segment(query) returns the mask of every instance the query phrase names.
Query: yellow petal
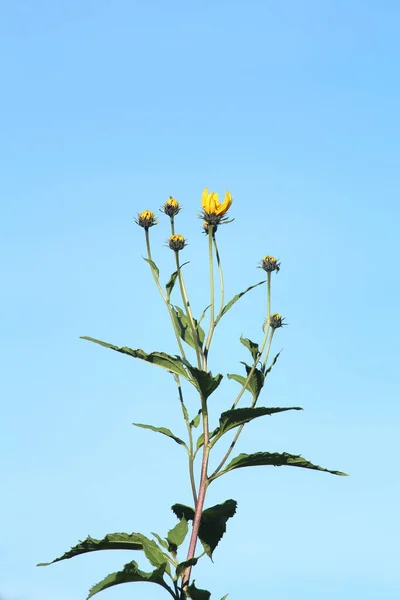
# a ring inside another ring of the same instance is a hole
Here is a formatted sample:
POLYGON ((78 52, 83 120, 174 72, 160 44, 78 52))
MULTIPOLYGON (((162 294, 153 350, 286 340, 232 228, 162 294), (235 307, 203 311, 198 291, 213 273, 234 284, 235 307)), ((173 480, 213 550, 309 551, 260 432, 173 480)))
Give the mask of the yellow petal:
POLYGON ((222 204, 218 204, 216 210, 217 215, 220 216, 224 215, 229 209, 232 204, 232 198, 231 194, 227 191, 226 190, 224 201, 222 204))
POLYGON ((204 211, 209 212, 208 207, 209 209, 209 199, 210 195, 208 191, 208 188, 205 188, 202 194, 202 209, 203 207, 204 211))

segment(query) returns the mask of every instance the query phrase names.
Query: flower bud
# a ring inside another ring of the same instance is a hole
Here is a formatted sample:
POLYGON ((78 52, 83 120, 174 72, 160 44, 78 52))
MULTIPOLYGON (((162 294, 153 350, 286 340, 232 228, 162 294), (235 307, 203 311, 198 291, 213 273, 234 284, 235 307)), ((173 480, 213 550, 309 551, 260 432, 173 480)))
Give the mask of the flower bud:
POLYGON ((260 267, 261 268, 265 271, 270 273, 274 271, 275 271, 279 272, 280 268, 280 264, 277 259, 271 256, 267 255, 262 259, 260 267))
POLYGON ((182 235, 178 234, 171 235, 168 241, 169 248, 177 252, 181 250, 185 247, 186 243, 185 239, 182 235))
POLYGON ((173 216, 177 215, 180 210, 180 206, 178 201, 171 196, 170 197, 164 204, 161 208, 160 210, 170 217, 175 217, 173 216))
POLYGON ((275 330, 276 329, 281 327, 286 324, 283 323, 284 319, 285 318, 282 318, 280 314, 276 313, 270 316, 270 327, 275 330))
POLYGON ((146 230, 150 227, 157 224, 157 221, 155 217, 154 213, 148 210, 146 210, 139 214, 138 213, 138 218, 136 219, 135 220, 138 225, 146 229, 146 230))

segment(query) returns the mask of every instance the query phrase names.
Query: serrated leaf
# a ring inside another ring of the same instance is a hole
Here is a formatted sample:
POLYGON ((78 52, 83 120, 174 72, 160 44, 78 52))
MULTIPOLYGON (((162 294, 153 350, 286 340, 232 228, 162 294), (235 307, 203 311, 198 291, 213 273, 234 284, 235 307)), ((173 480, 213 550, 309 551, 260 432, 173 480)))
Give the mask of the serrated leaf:
POLYGON ((206 590, 198 589, 195 585, 195 581, 193 581, 193 582, 187 589, 189 593, 189 597, 193 600, 209 600, 211 596, 211 593, 206 590))
POLYGON ((254 342, 247 338, 245 338, 241 336, 240 341, 250 352, 254 361, 258 361, 260 355, 259 348, 258 344, 254 342))
POLYGON ((173 528, 168 532, 167 539, 169 543, 169 551, 176 553, 177 549, 184 541, 188 532, 188 524, 186 518, 182 517, 179 523, 173 528))
POLYGON ((202 395, 205 400, 216 390, 223 378, 223 374, 219 374, 214 377, 211 372, 207 372, 192 366, 186 364, 186 367, 190 373, 195 386, 202 395))
MULTIPOLYGON (((255 401, 257 400, 260 394, 265 382, 265 376, 262 370, 255 368, 254 369, 245 389, 251 393, 255 401)), ((227 374, 228 379, 232 379, 244 386, 247 378, 236 374, 227 374)), ((246 364, 247 363, 241 362, 245 366, 247 377, 253 368, 246 364)))
POLYGON ((274 407, 270 408, 266 407, 252 407, 247 408, 242 408, 229 410, 222 413, 219 420, 220 424, 216 435, 221 436, 228 431, 243 424, 247 423, 259 417, 292 410, 304 410, 300 407, 274 407))
POLYGON ((143 546, 136 533, 129 534, 127 533, 112 533, 106 535, 103 539, 99 540, 89 536, 83 541, 81 541, 67 552, 61 556, 48 563, 40 563, 36 566, 47 566, 56 562, 69 559, 82 554, 104 550, 143 550, 143 546))
MULTIPOLYGON (((199 538, 203 545, 205 551, 210 558, 226 530, 226 521, 235 514, 237 505, 235 500, 230 499, 222 503, 209 508, 203 511, 200 523, 199 532, 199 538)), ((194 520, 195 511, 190 507, 180 504, 174 504, 171 509, 180 520, 183 516, 188 520, 194 520)))
POLYGON ((122 571, 112 573, 91 588, 87 597, 88 600, 96 594, 106 589, 123 583, 136 582, 146 582, 158 584, 168 591, 173 595, 171 588, 166 583, 163 578, 166 568, 166 564, 151 572, 146 572, 139 570, 137 562, 133 561, 124 566, 122 571))
POLYGON ((197 338, 197 340, 194 339, 191 325, 189 320, 187 316, 182 309, 178 306, 172 306, 172 312, 179 335, 188 345, 195 349, 202 346, 205 336, 205 332, 195 319, 193 319, 194 321, 197 338))
POLYGON ((251 290, 265 283, 265 280, 264 280, 260 282, 247 288, 247 289, 240 293, 234 296, 224 307, 221 312, 221 313, 216 320, 216 325, 225 313, 226 314, 235 303, 243 296, 251 290))
MULTIPOLYGON (((175 285, 176 281, 178 277, 179 271, 177 270, 171 274, 170 280, 167 282, 166 287, 167 297, 169 301, 173 289, 175 285)), ((190 263, 187 261, 180 266, 180 270, 184 266, 190 263)))
POLYGON ((281 350, 274 358, 270 366, 266 368, 264 372, 265 376, 269 374, 273 367, 276 363, 281 353, 281 350))
POLYGON ((158 280, 159 276, 159 270, 155 262, 150 259, 143 257, 143 258, 150 266, 152 271, 158 280))
POLYGON ((218 473, 214 478, 218 477, 228 472, 238 468, 257 466, 290 466, 322 471, 341 476, 345 476, 348 474, 341 472, 327 469, 314 464, 299 455, 294 455, 287 453, 279 453, 259 452, 252 454, 247 454, 243 453, 232 459, 230 463, 226 466, 224 470, 218 473))
POLYGON ((178 564, 176 568, 176 579, 178 579, 185 571, 187 567, 193 566, 197 564, 198 560, 198 558, 193 558, 178 564))
POLYGON ((177 443, 186 447, 187 449, 187 446, 185 442, 181 439, 173 434, 170 430, 164 427, 156 427, 151 425, 138 423, 132 423, 134 426, 146 429, 152 430, 152 431, 160 433, 172 439, 177 443))
POLYGON ((153 566, 158 568, 167 563, 167 569, 168 567, 167 558, 166 556, 154 540, 151 540, 142 534, 136 534, 138 538, 142 544, 144 553, 146 557, 153 566))
POLYGON ((128 347, 119 347, 88 336, 81 336, 81 339, 89 341, 123 354, 146 361, 185 378, 190 381, 190 380, 181 360, 178 356, 172 356, 162 352, 157 352, 147 353, 140 349, 132 349, 128 347))

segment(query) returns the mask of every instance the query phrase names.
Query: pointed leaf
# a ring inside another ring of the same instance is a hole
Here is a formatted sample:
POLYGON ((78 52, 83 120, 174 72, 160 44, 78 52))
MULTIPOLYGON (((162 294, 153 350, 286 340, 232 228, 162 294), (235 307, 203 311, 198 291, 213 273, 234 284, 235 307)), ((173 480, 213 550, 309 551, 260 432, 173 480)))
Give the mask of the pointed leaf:
POLYGON ((248 292, 253 289, 265 283, 265 280, 264 280, 260 282, 247 288, 247 289, 240 293, 234 296, 224 307, 221 312, 221 313, 216 320, 216 325, 225 313, 226 314, 235 303, 243 296, 248 292))
POLYGON ((276 363, 281 353, 281 350, 274 358, 270 366, 266 368, 264 372, 265 376, 269 374, 273 367, 276 363))
POLYGON ((229 594, 227 594, 220 600, 226 600, 227 599, 229 594))
POLYGON ((244 346, 248 348, 255 362, 258 361, 260 355, 259 348, 258 344, 254 342, 247 338, 245 338, 241 336, 240 341, 244 346))
POLYGON ((186 518, 182 517, 180 522, 173 528, 168 532, 167 539, 169 543, 169 551, 176 553, 178 547, 183 543, 188 532, 188 524, 186 518))
POLYGON ((139 570, 137 562, 133 561, 124 566, 122 571, 112 573, 91 588, 87 597, 88 600, 96 594, 106 589, 123 583, 136 582, 148 582, 158 584, 168 591, 173 595, 171 588, 166 584, 163 578, 166 566, 165 564, 159 568, 151 572, 146 572, 139 570))
POLYGON ((137 358, 156 365, 171 372, 181 376, 189 380, 188 375, 182 363, 181 359, 177 356, 174 357, 162 352, 153 352, 149 354, 140 349, 132 349, 128 347, 119 347, 88 336, 83 336, 80 338, 113 350, 120 353, 128 355, 132 357, 137 358))
POLYGON ((187 567, 196 565, 198 561, 198 558, 193 558, 178 564, 176 568, 176 579, 178 579, 185 571, 187 567))
MULTIPOLYGON (((264 385, 265 380, 265 376, 262 370, 255 368, 254 369, 245 389, 251 393, 255 401, 257 400, 259 396, 264 385)), ((227 377, 236 381, 241 385, 244 386, 247 378, 236 374, 228 374, 227 377)), ((242 362, 244 365, 248 376, 253 368, 246 364, 247 363, 242 362)))
POLYGON ((156 264, 151 260, 147 258, 143 257, 143 258, 150 266, 152 271, 157 279, 159 278, 159 270, 156 264))
POLYGON ((213 479, 222 475, 230 471, 238 468, 256 466, 290 466, 322 471, 341 476, 346 476, 347 474, 339 471, 329 470, 314 464, 308 461, 299 455, 294 455, 287 453, 279 453, 260 452, 252 454, 247 454, 243 453, 232 459, 225 469, 217 474, 213 479))
POLYGON ((193 582, 187 589, 190 595, 188 596, 193 600, 209 600, 211 596, 211 593, 206 590, 198 589, 195 585, 195 581, 193 581, 193 582))
POLYGON ((228 431, 259 417, 292 410, 304 410, 300 407, 274 407, 270 408, 266 407, 250 407, 248 408, 242 408, 229 410, 222 413, 220 417, 220 426, 210 437, 217 435, 220 437, 228 431))
POLYGON ((169 550, 169 546, 167 542, 167 541, 162 538, 157 534, 153 532, 152 531, 152 535, 156 538, 158 542, 164 549, 169 550))
MULTIPOLYGON (((226 521, 235 514, 237 505, 235 500, 230 499, 221 504, 216 505, 203 511, 200 523, 199 532, 199 537, 208 556, 211 558, 214 551, 226 530, 226 521)), ((190 507, 179 504, 172 505, 172 510, 178 518, 184 517, 188 520, 194 520, 195 511, 190 507)))
POLYGON ((204 318, 207 311, 211 306, 212 305, 208 305, 203 311, 198 321, 199 326, 200 324, 204 318))
MULTIPOLYGON (((173 272, 171 276, 169 281, 167 282, 166 287, 167 297, 169 301, 173 289, 177 280, 179 271, 177 270, 178 271, 173 272)), ((187 264, 189 264, 189 260, 180 266, 180 269, 187 264)))
POLYGON ((199 426, 202 412, 202 410, 200 409, 197 414, 190 423, 191 426, 196 428, 199 426))
POLYGON ((197 368, 191 366, 186 363, 186 367, 192 376, 195 386, 202 395, 205 400, 216 390, 223 378, 223 375, 219 374, 214 377, 211 372, 207 372, 197 368))
POLYGON ((177 443, 186 447, 187 449, 187 446, 185 442, 178 437, 173 434, 170 430, 164 427, 156 427, 151 425, 138 423, 132 423, 134 426, 142 428, 151 430, 155 432, 158 432, 172 439, 177 443))
POLYGON ((126 533, 112 533, 106 535, 103 539, 99 540, 88 536, 85 540, 80 542, 70 550, 61 556, 48 563, 40 563, 36 566, 47 566, 56 562, 69 559, 82 554, 103 550, 143 550, 143 546, 137 534, 135 533, 130 534, 126 533))
POLYGON ((196 327, 197 340, 194 339, 190 322, 187 316, 182 309, 178 306, 172 306, 172 313, 174 317, 176 326, 180 337, 190 346, 195 349, 202 346, 205 336, 205 332, 194 318, 195 329, 196 327))
POLYGON ((144 553, 146 557, 153 566, 158 568, 167 563, 167 570, 168 568, 168 559, 166 556, 154 540, 151 540, 142 534, 136 534, 141 542, 142 544, 144 553))

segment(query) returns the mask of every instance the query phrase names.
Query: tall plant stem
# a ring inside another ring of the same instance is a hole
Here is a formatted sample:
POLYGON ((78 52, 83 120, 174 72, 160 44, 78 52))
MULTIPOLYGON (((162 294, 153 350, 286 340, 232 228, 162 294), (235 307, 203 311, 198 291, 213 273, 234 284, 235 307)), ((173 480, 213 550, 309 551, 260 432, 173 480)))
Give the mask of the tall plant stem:
POLYGON ((206 341, 204 348, 203 365, 203 370, 207 370, 207 359, 212 339, 215 326, 215 307, 214 276, 213 253, 213 226, 209 225, 208 228, 209 254, 209 263, 210 285, 210 324, 208 333, 206 341))
POLYGON ((182 299, 185 309, 186 314, 189 322, 193 340, 195 345, 195 350, 198 364, 198 368, 201 369, 201 359, 202 351, 201 351, 197 328, 195 324, 191 308, 181 269, 179 258, 179 252, 175 251, 176 268, 177 268, 179 282, 182 299))
POLYGON ((218 322, 219 319, 222 313, 224 306, 224 282, 222 266, 220 258, 220 256, 216 239, 214 234, 213 239, 213 241, 216 258, 218 268, 220 284, 220 306, 218 316, 216 321, 218 322))
POLYGON ((183 393, 180 378, 177 374, 173 374, 174 378, 177 385, 180 403, 181 403, 181 407, 188 433, 189 447, 188 457, 189 467, 189 474, 192 493, 195 507, 197 503, 197 493, 194 472, 194 453, 193 440, 192 429, 190 425, 188 413, 184 402, 183 393))
MULTIPOLYGON (((186 359, 185 353, 179 334, 170 303, 163 290, 161 286, 158 278, 152 267, 151 271, 157 288, 168 310, 169 314, 173 327, 179 350, 183 359, 186 359)), ((149 233, 148 229, 145 229, 145 234, 147 254, 147 259, 152 260, 151 248, 150 243, 149 233)))

